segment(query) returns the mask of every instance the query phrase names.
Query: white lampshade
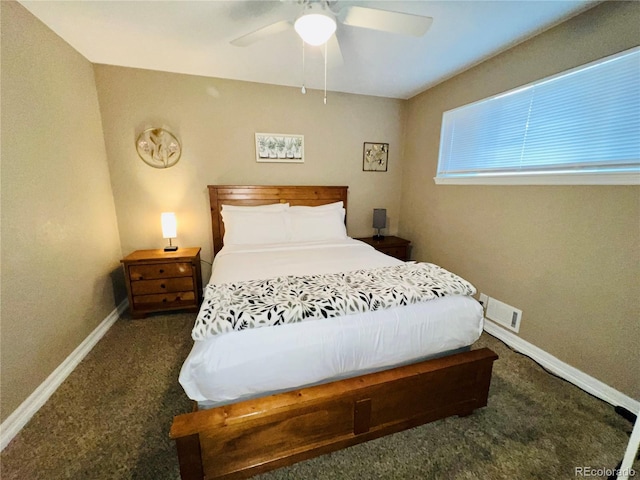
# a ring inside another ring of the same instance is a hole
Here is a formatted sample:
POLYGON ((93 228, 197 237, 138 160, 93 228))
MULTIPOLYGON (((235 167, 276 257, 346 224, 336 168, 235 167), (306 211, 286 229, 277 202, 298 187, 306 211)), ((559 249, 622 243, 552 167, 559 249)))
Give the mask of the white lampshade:
POLYGON ((171 212, 163 212, 161 215, 161 222, 162 226, 163 238, 168 239, 177 237, 177 223, 175 213, 171 212))
POLYGON ((326 11, 321 4, 315 3, 310 5, 300 17, 295 22, 294 27, 299 36, 307 43, 314 46, 323 45, 332 36, 336 29, 336 22, 334 17, 331 13, 326 11))

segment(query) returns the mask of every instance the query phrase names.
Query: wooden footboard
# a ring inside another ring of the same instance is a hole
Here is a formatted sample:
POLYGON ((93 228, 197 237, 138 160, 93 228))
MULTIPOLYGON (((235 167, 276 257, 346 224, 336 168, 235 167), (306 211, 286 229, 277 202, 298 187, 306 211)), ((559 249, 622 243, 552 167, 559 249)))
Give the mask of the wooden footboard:
POLYGON ((226 406, 175 416, 169 437, 176 441, 182 479, 241 479, 346 447, 453 415, 464 416, 487 404, 493 362, 499 357, 491 350, 483 348, 372 374, 242 402, 226 406))

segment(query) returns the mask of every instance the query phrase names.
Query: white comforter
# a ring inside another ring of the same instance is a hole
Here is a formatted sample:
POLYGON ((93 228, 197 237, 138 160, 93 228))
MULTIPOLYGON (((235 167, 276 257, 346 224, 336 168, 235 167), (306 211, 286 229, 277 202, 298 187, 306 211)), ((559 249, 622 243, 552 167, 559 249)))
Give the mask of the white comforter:
MULTIPOLYGON (((234 331, 196 342, 181 370, 179 381, 189 397, 203 404, 221 404, 368 372, 417 360, 470 345, 477 340, 482 330, 482 309, 476 301, 469 297, 456 296, 443 298, 419 304, 345 316, 263 328, 234 331)), ((210 283, 238 282, 242 280, 271 278, 277 276, 340 272, 394 265, 402 263, 395 258, 382 254, 363 242, 349 239, 345 241, 244 247, 224 247, 214 261, 210 283)))

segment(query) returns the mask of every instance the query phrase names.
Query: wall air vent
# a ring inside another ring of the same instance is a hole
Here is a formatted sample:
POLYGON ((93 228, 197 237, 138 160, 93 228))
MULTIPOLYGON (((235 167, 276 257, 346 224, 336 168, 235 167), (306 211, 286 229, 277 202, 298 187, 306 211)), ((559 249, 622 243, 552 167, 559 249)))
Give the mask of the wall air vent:
POLYGON ((522 315, 522 311, 505 303, 490 297, 487 297, 487 302, 485 306, 486 310, 486 318, 506 328, 518 333, 522 315))

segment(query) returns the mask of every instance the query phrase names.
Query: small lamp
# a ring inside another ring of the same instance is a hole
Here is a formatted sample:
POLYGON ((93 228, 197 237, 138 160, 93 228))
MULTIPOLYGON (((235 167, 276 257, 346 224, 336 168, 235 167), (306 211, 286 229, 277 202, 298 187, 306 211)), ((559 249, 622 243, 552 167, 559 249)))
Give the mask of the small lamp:
POLYGON ((377 208, 373 210, 373 228, 377 230, 377 234, 373 238, 377 240, 381 240, 385 237, 381 235, 380 230, 386 228, 386 209, 377 208))
POLYGON ((164 251, 177 251, 178 246, 172 246, 171 239, 177 237, 177 223, 175 213, 171 212, 163 212, 161 215, 161 219, 163 238, 169 239, 169 245, 164 247, 164 251))

